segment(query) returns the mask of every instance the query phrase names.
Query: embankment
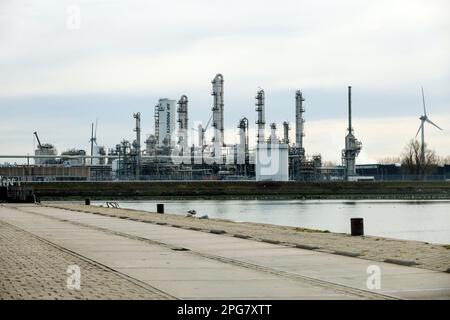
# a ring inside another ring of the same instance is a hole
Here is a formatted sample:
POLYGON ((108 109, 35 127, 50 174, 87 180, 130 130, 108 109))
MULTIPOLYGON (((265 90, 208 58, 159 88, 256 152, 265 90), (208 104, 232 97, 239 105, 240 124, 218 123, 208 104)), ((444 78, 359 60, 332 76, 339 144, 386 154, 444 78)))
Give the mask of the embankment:
POLYGON ((190 182, 182 181, 132 182, 64 182, 24 183, 33 186, 37 196, 44 200, 76 200, 88 197, 94 199, 163 199, 167 198, 176 199, 190 198, 205 199, 350 199, 450 199, 450 182, 425 182, 419 181, 397 182, 330 182, 320 183, 298 182, 266 182, 222 181, 194 181, 190 182))

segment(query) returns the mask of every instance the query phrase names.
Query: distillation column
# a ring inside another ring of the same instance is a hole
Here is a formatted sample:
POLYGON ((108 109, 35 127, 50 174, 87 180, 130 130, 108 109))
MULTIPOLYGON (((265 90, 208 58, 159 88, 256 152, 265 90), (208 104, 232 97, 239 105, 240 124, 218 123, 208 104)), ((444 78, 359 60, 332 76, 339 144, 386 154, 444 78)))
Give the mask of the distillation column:
POLYGON ((222 74, 217 74, 212 82, 213 87, 212 90, 212 95, 214 100, 212 109, 213 113, 213 121, 212 125, 214 129, 214 144, 219 147, 225 146, 224 139, 224 82, 222 74))
POLYGON ((278 142, 277 136, 276 133, 277 128, 276 123, 271 123, 270 126, 271 131, 270 138, 269 140, 271 144, 277 144, 278 142))
POLYGON ((237 147, 237 164, 245 164, 247 159, 248 151, 249 138, 248 137, 248 128, 249 126, 248 119, 244 117, 240 120, 238 125, 239 133, 239 144, 237 147))
POLYGON ((160 132, 159 126, 160 120, 159 122, 160 110, 160 106, 161 105, 157 104, 154 109, 154 118, 155 126, 154 124, 155 130, 155 134, 154 134, 156 139, 157 145, 158 147, 159 145, 159 140, 160 140, 159 136, 160 132))
POLYGON ((138 111, 138 113, 133 114, 133 116, 136 120, 136 126, 134 130, 136 133, 136 139, 133 144, 133 147, 135 151, 136 157, 136 176, 139 178, 141 174, 141 169, 140 171, 141 165, 141 115, 138 111))
POLYGON ((188 97, 183 94, 178 102, 178 110, 177 108, 178 116, 178 133, 179 137, 178 144, 180 149, 180 155, 182 156, 186 154, 188 150, 188 97))
POLYGON ((283 143, 289 145, 290 141, 289 136, 289 132, 290 128, 289 123, 285 121, 284 123, 283 121, 283 128, 284 132, 283 139, 283 143))
POLYGON ((295 95, 296 109, 296 137, 295 146, 299 151, 301 155, 304 155, 303 136, 304 138, 304 124, 305 120, 304 119, 303 114, 305 110, 303 106, 304 99, 301 91, 297 90, 295 95))
POLYGON ((255 98, 255 102, 257 114, 257 119, 256 124, 258 125, 257 142, 259 144, 261 144, 265 142, 265 95, 264 90, 260 89, 257 93, 256 97, 255 98))

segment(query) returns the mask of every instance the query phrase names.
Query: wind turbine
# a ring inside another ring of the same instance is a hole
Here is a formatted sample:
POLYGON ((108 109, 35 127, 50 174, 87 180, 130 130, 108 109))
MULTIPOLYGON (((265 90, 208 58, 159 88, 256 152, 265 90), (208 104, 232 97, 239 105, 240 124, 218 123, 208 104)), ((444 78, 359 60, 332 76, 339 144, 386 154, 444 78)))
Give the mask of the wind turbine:
POLYGON ((440 130, 444 130, 430 120, 427 115, 426 108, 424 92, 423 87, 422 88, 422 97, 424 113, 419 119, 421 120, 421 124, 416 134, 415 139, 418 135, 420 131, 421 133, 421 161, 423 165, 425 162, 425 134, 424 132, 425 122, 427 122, 440 130))

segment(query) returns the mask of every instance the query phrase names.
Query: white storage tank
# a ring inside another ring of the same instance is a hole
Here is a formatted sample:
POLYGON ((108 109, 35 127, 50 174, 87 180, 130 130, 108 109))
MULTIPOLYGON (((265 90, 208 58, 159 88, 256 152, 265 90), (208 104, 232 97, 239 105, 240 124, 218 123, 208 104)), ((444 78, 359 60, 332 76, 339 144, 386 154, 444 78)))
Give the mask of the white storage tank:
POLYGON ((256 154, 255 164, 256 176, 256 181, 289 181, 289 177, 288 144, 273 144, 261 143, 257 145, 256 154))
POLYGON ((118 171, 120 163, 119 164, 119 159, 116 159, 112 160, 112 172, 115 173, 118 171))
POLYGON ((35 155, 38 156, 52 156, 47 158, 45 157, 39 158, 35 158, 35 164, 38 165, 52 164, 56 163, 56 161, 55 157, 58 154, 56 148, 51 144, 43 144, 42 146, 38 147, 39 148, 35 150, 35 155))
POLYGON ((170 142, 171 146, 176 142, 175 137, 172 136, 176 129, 176 115, 177 109, 175 100, 170 100, 165 98, 159 100, 157 111, 158 112, 157 116, 158 122, 157 128, 158 146, 163 146, 165 140, 170 142))
POLYGON ((78 149, 71 149, 61 153, 61 159, 63 163, 67 166, 81 166, 85 165, 85 160, 84 156, 86 156, 86 151, 78 149), (69 158, 72 156, 77 156, 81 158, 69 158))
MULTIPOLYGON (((104 146, 99 146, 95 145, 93 149, 93 156, 97 157, 98 156, 106 156, 106 150, 104 146)), ((105 159, 103 158, 92 158, 91 163, 93 165, 101 165, 105 164, 105 159)))

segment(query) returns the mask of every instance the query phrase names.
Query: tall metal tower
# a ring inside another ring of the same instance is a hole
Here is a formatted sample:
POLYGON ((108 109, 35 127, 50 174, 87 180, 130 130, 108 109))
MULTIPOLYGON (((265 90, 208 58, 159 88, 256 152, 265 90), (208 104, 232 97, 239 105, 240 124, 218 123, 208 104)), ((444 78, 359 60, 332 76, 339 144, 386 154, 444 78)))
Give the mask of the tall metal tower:
POLYGON ((214 139, 215 145, 220 146, 220 147, 225 146, 224 139, 224 80, 222 74, 217 74, 212 82, 213 87, 212 90, 212 95, 214 100, 212 109, 213 113, 213 121, 212 125, 214 128, 214 139))
POLYGON ((136 160, 136 176, 139 180, 139 178, 141 174, 141 126, 141 115, 138 111, 138 113, 133 114, 133 118, 136 119, 136 126, 134 130, 136 133, 136 139, 133 143, 133 149, 135 150, 136 160))
POLYGON ((178 102, 178 110, 177 108, 178 116, 178 138, 179 136, 178 144, 180 148, 180 155, 185 155, 188 150, 188 97, 183 94, 178 102))
POLYGON ((239 142, 237 152, 237 164, 244 164, 247 162, 249 147, 249 138, 248 134, 249 124, 248 119, 245 117, 241 119, 240 120, 238 124, 239 134, 239 142))
POLYGON ((290 142, 289 135, 290 126, 288 122, 286 121, 284 122, 283 123, 283 143, 289 145, 290 142))
POLYGON ((257 93, 256 97, 255 98, 255 103, 257 115, 257 119, 256 123, 258 126, 257 141, 258 145, 265 142, 265 123, 266 125, 265 118, 265 93, 263 89, 260 89, 257 93))
POLYGON ((301 91, 297 90, 295 94, 295 101, 296 109, 295 113, 296 117, 296 135, 295 148, 298 149, 300 154, 303 155, 305 154, 304 149, 303 143, 304 131, 304 124, 305 122, 303 114, 304 114, 305 110, 303 106, 304 99, 301 91))
POLYGON ((424 113, 419 119, 421 120, 421 124, 416 134, 415 138, 418 138, 417 137, 420 131, 421 133, 421 149, 420 158, 422 166, 424 166, 426 161, 425 150, 425 131, 424 133, 425 127, 425 122, 429 123, 437 128, 442 131, 443 129, 430 120, 427 114, 427 112, 425 102, 425 97, 423 87, 422 88, 422 101, 423 105, 424 113))
POLYGON ((345 139, 345 148, 342 152, 342 160, 345 167, 345 177, 348 181, 350 176, 356 176, 356 158, 359 154, 361 150, 362 146, 361 142, 357 140, 353 134, 352 119, 352 110, 351 89, 351 85, 348 88, 348 133, 345 139))

